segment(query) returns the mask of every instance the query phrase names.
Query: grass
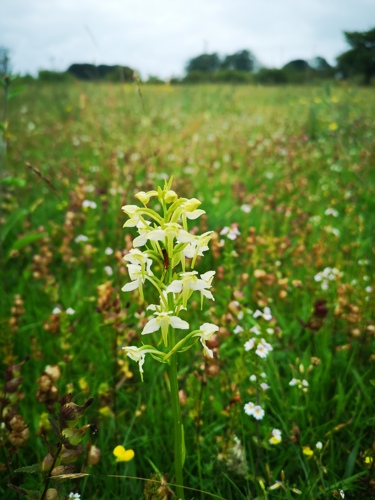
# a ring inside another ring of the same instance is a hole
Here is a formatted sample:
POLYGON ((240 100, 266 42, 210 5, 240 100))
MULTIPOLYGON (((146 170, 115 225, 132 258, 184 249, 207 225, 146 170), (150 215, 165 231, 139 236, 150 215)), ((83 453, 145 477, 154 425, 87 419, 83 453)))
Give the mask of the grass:
MULTIPOLYGON (((41 462, 48 451, 37 431, 46 406, 36 399, 37 381, 47 365, 58 365, 62 374, 56 382, 60 397, 71 391, 77 404, 95 397, 82 422, 95 423, 100 431, 84 438, 85 451, 76 465, 76 472, 84 470, 90 476, 56 484, 62 499, 75 490, 84 498, 142 498, 145 481, 154 473, 173 484, 173 436, 168 394, 169 380, 164 367, 147 358, 143 384, 136 364, 121 354, 121 345, 140 345, 139 334, 145 321, 138 295, 119 291, 129 279, 122 257, 135 233, 122 228, 126 218, 120 206, 135 203, 134 193, 163 185, 163 178, 174 175, 173 189, 181 196, 198 198, 207 214, 196 222, 199 231, 216 230, 210 250, 198 265, 199 273, 216 270, 213 286, 214 301, 189 311, 189 323, 195 327, 206 320, 220 326, 215 362, 208 362, 197 347, 180 356, 179 384, 184 393, 183 415, 187 452, 184 470, 187 498, 261 499, 298 498, 338 498, 342 489, 346 498, 369 498, 374 495, 374 395, 374 281, 373 262, 375 134, 373 128, 375 101, 372 90, 337 87, 163 86, 143 88, 144 108, 134 86, 79 84, 31 85, 9 102, 7 153, 1 181, 2 290, 1 323, 2 369, 31 355, 22 368, 23 383, 17 395, 18 411, 30 429, 30 437, 20 448, 9 445, 9 429, 2 427, 2 469, 9 459, 11 470, 41 462), (274 349, 265 360, 244 349, 254 324, 258 324, 274 349), (116 464, 112 451, 119 443, 136 451, 133 461, 116 464), (266 414, 260 422, 244 413, 244 404, 251 401, 260 403, 266 414), (224 227, 236 224, 241 234, 234 242, 219 234, 224 227), (90 466, 87 456, 91 444, 101 449, 99 463, 90 466), (270 307, 273 320, 253 319, 253 311, 270 307), (331 279, 317 281, 315 277, 327 267, 339 270, 331 279), (282 443, 268 444, 274 427, 282 431, 282 443), (292 378, 308 381, 307 391, 288 385, 292 378), (98 204, 95 209, 81 207, 85 198, 98 204), (14 306, 15 295, 21 295, 22 305, 14 306), (267 382, 269 390, 259 389, 259 381, 267 382), (320 453, 315 444, 320 441, 324 447, 320 453), (304 446, 315 452, 309 458, 304 446), (238 324, 244 331, 233 333, 238 324), (51 314, 59 306, 61 314, 51 314), (280 481, 278 489, 268 489, 280 481)), ((41 475, 12 473, 12 481, 39 490, 41 475)), ((0 487, 2 498, 16 498, 4 471, 0 487)), ((145 295, 150 304, 156 297, 145 295)))

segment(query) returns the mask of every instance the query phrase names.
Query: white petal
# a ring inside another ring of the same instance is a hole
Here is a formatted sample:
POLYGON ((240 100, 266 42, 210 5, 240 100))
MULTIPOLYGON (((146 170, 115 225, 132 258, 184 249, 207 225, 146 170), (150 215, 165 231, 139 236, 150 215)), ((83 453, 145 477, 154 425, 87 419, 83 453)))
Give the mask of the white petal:
POLYGON ((171 325, 173 328, 184 329, 189 329, 189 325, 186 321, 182 320, 176 316, 172 316, 171 319, 171 325))
POLYGON ((212 299, 210 300, 215 300, 213 295, 212 294, 209 290, 202 289, 201 291, 202 295, 203 295, 207 298, 212 299))
POLYGON ((184 230, 180 230, 178 236, 178 242, 183 243, 190 243, 195 241, 196 240, 195 236, 191 234, 184 230))
POLYGON ((147 239, 151 240, 152 241, 160 241, 165 239, 165 231, 161 229, 155 229, 157 230, 153 230, 148 233, 147 234, 147 239))
POLYGON ((209 271, 201 275, 201 279, 205 281, 209 281, 216 273, 215 271, 209 271))
POLYGON ((133 240, 133 246, 136 247, 140 247, 145 245, 147 241, 147 234, 143 234, 137 237, 133 240))
POLYGON ((169 293, 180 293, 182 289, 182 281, 176 280, 175 280, 167 287, 166 292, 169 293))
POLYGON ((197 219, 199 217, 205 213, 207 213, 203 210, 199 209, 197 210, 192 211, 194 212, 186 212, 186 217, 191 220, 197 219))
POLYGON ((142 332, 140 333, 143 335, 147 334, 152 333, 160 329, 160 323, 157 322, 155 318, 153 318, 146 324, 142 332))
POLYGON ((135 280, 127 284, 122 287, 122 291, 126 292, 135 290, 136 289, 139 287, 139 280, 135 280))

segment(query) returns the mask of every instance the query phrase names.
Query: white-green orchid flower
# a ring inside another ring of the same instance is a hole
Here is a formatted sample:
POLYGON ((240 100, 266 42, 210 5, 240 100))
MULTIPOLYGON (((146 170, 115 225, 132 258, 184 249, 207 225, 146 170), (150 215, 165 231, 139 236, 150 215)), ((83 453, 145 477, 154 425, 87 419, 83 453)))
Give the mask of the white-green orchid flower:
POLYGON ((199 337, 199 338, 204 350, 204 353, 210 357, 213 358, 213 351, 207 347, 206 342, 210 340, 213 334, 219 330, 219 326, 209 323, 205 323, 200 326, 199 332, 192 336, 195 337, 199 337))
POLYGON ((141 347, 131 346, 121 348, 124 350, 128 357, 135 361, 139 363, 139 369, 142 381, 143 381, 143 366, 145 359, 146 354, 150 354, 157 357, 161 362, 164 354, 159 351, 151 346, 145 345, 141 347))
POLYGON ((202 300, 203 302, 203 296, 208 298, 214 300, 212 293, 207 289, 211 288, 211 284, 215 271, 210 271, 201 276, 202 280, 197 277, 198 271, 192 271, 179 274, 182 279, 173 281, 166 289, 167 293, 173 293, 177 294, 182 292, 182 301, 183 307, 186 307, 189 299, 193 292, 194 291, 200 291, 202 300))
POLYGON ((169 345, 168 344, 168 332, 169 326, 178 329, 189 329, 189 324, 185 321, 176 316, 172 316, 173 312, 170 311, 166 312, 154 312, 155 317, 148 322, 145 326, 141 334, 144 335, 152 333, 161 329, 163 341, 165 346, 169 345))
POLYGON ((129 264, 127 265, 130 278, 131 278, 131 282, 126 284, 122 287, 122 291, 129 292, 139 288, 140 295, 143 301, 143 285, 147 278, 147 276, 153 276, 151 269, 146 273, 142 266, 138 264, 129 264))
POLYGON ((133 248, 123 258, 123 260, 135 265, 139 264, 141 267, 144 274, 152 275, 151 269, 152 261, 149 257, 147 253, 148 252, 141 252, 140 250, 136 249, 133 248))

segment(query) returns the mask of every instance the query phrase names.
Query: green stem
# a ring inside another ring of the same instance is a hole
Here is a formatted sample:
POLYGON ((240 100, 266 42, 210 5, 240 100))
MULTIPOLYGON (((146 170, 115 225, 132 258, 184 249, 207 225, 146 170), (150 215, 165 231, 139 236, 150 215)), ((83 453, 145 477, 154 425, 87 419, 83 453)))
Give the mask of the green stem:
MULTIPOLYGON (((174 455, 175 473, 176 491, 178 499, 184 500, 183 477, 183 435, 181 413, 178 390, 177 367, 177 358, 178 354, 174 353, 170 359, 170 380, 171 402, 174 430, 174 455)), ((172 327, 170 337, 172 346, 175 346, 175 332, 172 327)))

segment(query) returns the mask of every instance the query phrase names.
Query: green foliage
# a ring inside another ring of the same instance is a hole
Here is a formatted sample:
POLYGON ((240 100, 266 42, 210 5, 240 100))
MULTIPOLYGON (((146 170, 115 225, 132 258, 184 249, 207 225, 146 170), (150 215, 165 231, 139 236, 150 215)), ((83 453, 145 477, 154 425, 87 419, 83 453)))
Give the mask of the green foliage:
POLYGON ((38 80, 42 82, 51 83, 49 82, 58 83, 67 83, 72 81, 73 80, 72 76, 68 73, 66 72, 62 72, 47 70, 40 70, 38 73, 38 80))
POLYGON ((221 65, 222 69, 238 71, 239 72, 250 72, 254 70, 255 62, 256 60, 254 55, 250 51, 246 50, 242 50, 235 53, 231 55, 227 55, 224 59, 221 65))
POLYGON ((221 63, 219 55, 216 52, 211 54, 202 54, 196 57, 191 59, 188 63, 186 68, 188 73, 197 72, 206 72, 208 73, 216 71, 220 68, 221 63))
POLYGON ((375 27, 365 32, 344 32, 347 43, 352 47, 349 51, 345 52, 337 57, 338 68, 345 77, 351 77, 357 75, 362 75, 364 85, 369 85, 375 73, 375 27))
POLYGON ((112 66, 108 65, 97 65, 86 63, 74 63, 67 68, 67 73, 80 80, 89 81, 97 81, 103 80, 115 82, 129 82, 133 80, 134 70, 126 66, 116 65, 112 66))

